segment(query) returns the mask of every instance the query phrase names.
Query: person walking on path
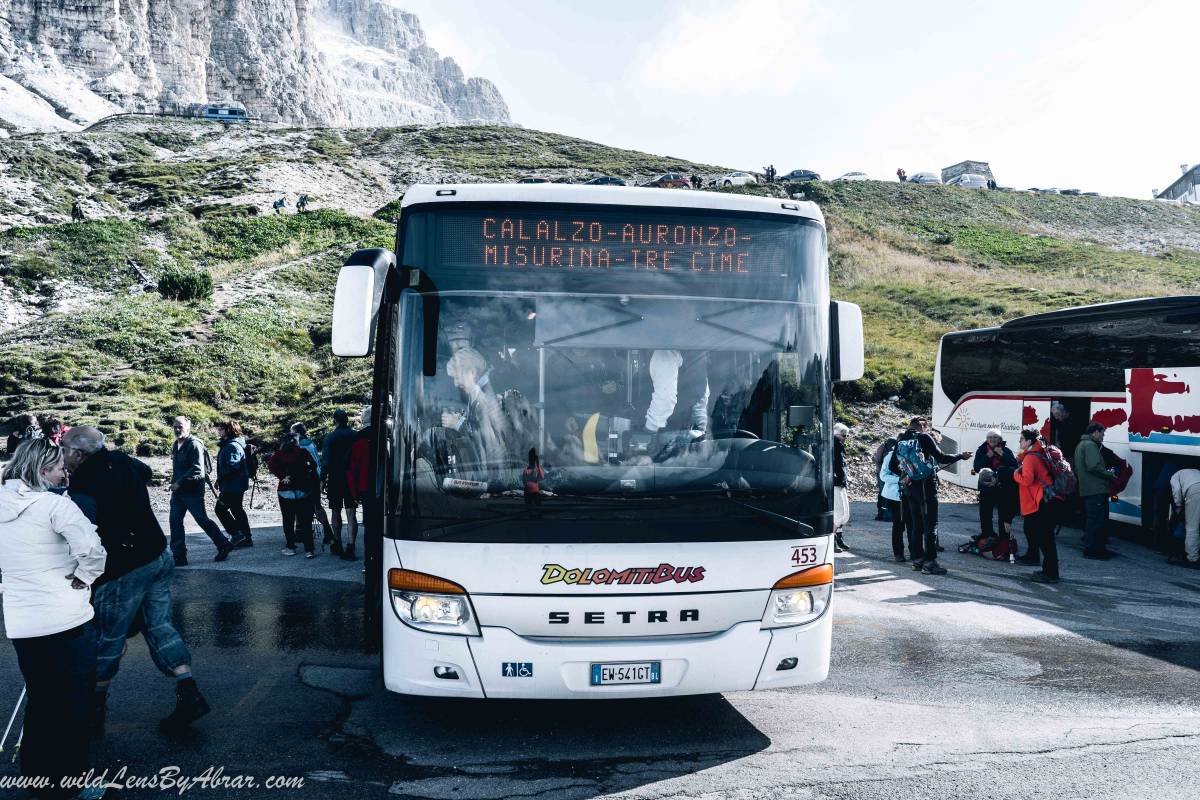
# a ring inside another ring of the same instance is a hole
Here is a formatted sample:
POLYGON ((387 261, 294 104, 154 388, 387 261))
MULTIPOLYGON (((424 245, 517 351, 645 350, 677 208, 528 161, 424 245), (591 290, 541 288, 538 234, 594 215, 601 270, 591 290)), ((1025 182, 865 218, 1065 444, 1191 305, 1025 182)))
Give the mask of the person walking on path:
POLYGON ((1040 559, 1042 569, 1031 576, 1032 581, 1043 583, 1057 583, 1059 579, 1059 569, 1056 545, 1054 535, 1056 520, 1053 506, 1043 503, 1043 497, 1046 487, 1054 482, 1046 464, 1045 450, 1037 430, 1025 429, 1020 434, 1020 451, 1017 456, 1019 466, 1013 476, 1019 488, 1020 511, 1024 519, 1024 528, 1030 543, 1030 550, 1022 563, 1036 565, 1040 559))
POLYGON ((902 168, 898 168, 896 172, 899 182, 907 182, 907 176, 906 171, 902 168))
POLYGON ((523 494, 526 507, 536 518, 541 516, 542 493, 541 484, 545 479, 545 473, 540 461, 536 448, 531 448, 528 453, 528 459, 527 464, 522 473, 523 494))
POLYGON ((315 558, 312 527, 313 513, 313 504, 317 501, 320 483, 317 474, 317 466, 308 451, 301 447, 299 437, 295 434, 290 433, 284 436, 281 448, 274 453, 268 463, 268 470, 279 479, 278 494, 286 543, 281 554, 288 556, 294 555, 297 538, 304 544, 306 558, 315 558))
POLYGON ((0 478, 0 571, 4 577, 2 599, 5 635, 12 641, 26 686, 27 703, 20 754, 22 775, 50 779, 53 789, 44 793, 44 797, 70 797, 74 792, 59 788, 63 778, 88 772, 90 751, 88 720, 96 673, 96 634, 90 587, 104 571, 107 555, 94 526, 71 500, 46 490, 66 483, 66 472, 61 449, 43 437, 22 442, 0 478))
POLYGON ((1115 476, 1106 466, 1101 447, 1106 429, 1100 422, 1090 422, 1075 449, 1073 462, 1086 519, 1084 538, 1083 558, 1106 561, 1114 556, 1107 548, 1107 529, 1109 518, 1109 488, 1115 476))
POLYGON ((239 422, 234 419, 217 423, 216 428, 219 436, 216 472, 217 476, 216 487, 218 494, 215 512, 234 546, 240 548, 253 546, 252 531, 244 506, 244 497, 250 486, 250 474, 246 440, 239 422))
POLYGON ((188 566, 184 522, 185 514, 190 513, 218 549, 214 561, 220 562, 225 560, 233 549, 233 543, 223 535, 216 523, 208 516, 205 506, 205 488, 211 474, 211 457, 202 441, 191 434, 192 426, 191 420, 184 416, 178 416, 172 421, 176 439, 172 447, 172 472, 170 509, 169 513, 170 543, 176 566, 188 566))
POLYGON ((333 414, 335 428, 324 436, 322 443, 320 465, 321 478, 326 492, 335 547, 345 552, 342 540, 342 513, 345 509, 350 543, 356 542, 358 527, 355 502, 346 484, 346 472, 348 468, 351 448, 357 436, 357 431, 349 425, 349 415, 344 409, 338 409, 333 414))
MULTIPOLYGON (((927 430, 929 421, 919 416, 911 420, 906 431, 899 436, 888 465, 890 470, 900 478, 905 502, 911 522, 913 538, 921 543, 921 557, 912 563, 915 570, 934 575, 946 574, 946 570, 939 564, 937 558, 936 519, 931 513, 929 498, 931 494, 936 495, 936 472, 939 466, 971 458, 971 453, 949 454, 942 452, 927 430)), ((914 552, 918 549, 914 540, 911 548, 914 552)))
POLYGON ((995 481, 990 485, 979 485, 980 538, 986 539, 994 537, 993 521, 998 512, 1000 537, 1007 538, 1010 534, 1010 527, 1016 511, 1015 484, 1011 478, 1018 465, 1016 457, 1003 440, 1001 432, 993 428, 987 432, 984 443, 976 450, 973 463, 973 473, 979 474, 986 469, 991 470, 995 481))
POLYGON ((107 711, 108 688, 118 671, 130 631, 140 629, 154 665, 167 677, 175 682, 176 708, 159 723, 167 731, 177 731, 208 713, 210 707, 198 688, 192 672, 191 655, 172 621, 172 585, 175 563, 151 504, 147 486, 153 473, 147 464, 118 450, 106 450, 104 434, 94 427, 75 427, 64 436, 64 457, 71 474, 69 496, 94 523, 109 555, 102 576, 95 582, 93 599, 98 637, 95 692, 90 701, 91 717, 89 727, 94 735, 103 735, 107 711))
POLYGON ((1174 507, 1184 515, 1185 533, 1184 547, 1186 552, 1184 558, 1171 561, 1175 564, 1195 569, 1200 567, 1200 469, 1181 469, 1172 476, 1170 483, 1174 507))
POLYGON ((845 460, 845 442, 850 430, 845 424, 838 422, 833 427, 833 478, 834 500, 834 542, 835 552, 844 552, 848 550, 843 538, 843 531, 850 518, 850 510, 845 460))
MULTIPOLYGON (((330 545, 331 554, 339 557, 342 553, 341 543, 335 540, 330 522, 324 507, 320 501, 319 491, 313 505, 315 519, 321 526, 323 533, 324 544, 330 545)), ((308 452, 317 466, 318 472, 318 479, 324 482, 321 473, 320 458, 317 446, 308 436, 306 426, 298 421, 291 426, 290 431, 299 437, 300 446, 308 452)))

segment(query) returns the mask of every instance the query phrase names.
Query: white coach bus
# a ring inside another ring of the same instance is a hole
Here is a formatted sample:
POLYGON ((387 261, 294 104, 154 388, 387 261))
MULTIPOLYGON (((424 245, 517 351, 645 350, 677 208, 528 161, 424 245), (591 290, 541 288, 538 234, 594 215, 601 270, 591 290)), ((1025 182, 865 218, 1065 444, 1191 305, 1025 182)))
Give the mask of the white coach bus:
MULTIPOLYGON (((1122 522, 1149 527, 1151 519, 1143 513, 1143 498, 1151 497, 1153 484, 1165 463, 1200 467, 1200 295, 1143 299, 1071 308, 1015 319, 998 327, 951 333, 942 338, 936 365, 933 396, 933 420, 956 451, 977 449, 989 428, 1000 428, 1014 451, 1019 430, 1033 426, 1061 447, 1069 459, 1090 420, 1107 426, 1105 444, 1134 468, 1126 489, 1110 503, 1111 517, 1122 522), (1052 414, 1055 403, 1066 413, 1052 414)), ((970 462, 958 462, 940 473, 956 484, 975 487, 970 462)))
POLYGON ((726 194, 599 186, 533 185, 416 185, 404 195, 394 250, 358 250, 340 271, 333 314, 333 350, 338 356, 374 357, 373 456, 366 509, 368 608, 376 610, 386 688, 405 694, 485 698, 647 697, 786 687, 825 679, 831 654, 831 382, 859 378, 864 364, 859 307, 830 301, 824 217, 813 203, 726 194))

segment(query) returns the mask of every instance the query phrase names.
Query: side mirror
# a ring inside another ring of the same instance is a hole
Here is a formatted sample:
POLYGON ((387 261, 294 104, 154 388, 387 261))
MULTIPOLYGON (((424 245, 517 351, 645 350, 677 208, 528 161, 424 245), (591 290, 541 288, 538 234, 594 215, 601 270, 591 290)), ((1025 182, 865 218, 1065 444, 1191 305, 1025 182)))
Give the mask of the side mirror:
POLYGON ((335 294, 332 321, 332 350, 335 355, 345 357, 363 357, 372 353, 377 319, 388 275, 396 264, 396 255, 387 249, 372 248, 355 251, 347 260, 339 273, 335 294))
POLYGON ((833 380, 843 382, 857 380, 864 375, 864 339, 861 309, 856 304, 834 300, 831 304, 830 314, 831 336, 831 363, 833 380))

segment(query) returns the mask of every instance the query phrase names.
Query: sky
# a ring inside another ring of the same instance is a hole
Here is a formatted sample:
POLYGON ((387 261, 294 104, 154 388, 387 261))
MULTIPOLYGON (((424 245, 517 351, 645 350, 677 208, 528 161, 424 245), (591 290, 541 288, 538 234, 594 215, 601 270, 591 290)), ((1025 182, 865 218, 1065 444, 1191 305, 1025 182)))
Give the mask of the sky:
POLYGON ((910 175, 970 159, 988 161, 999 184, 1016 188, 1057 187, 1143 198, 1175 181, 1182 164, 1200 162, 1200 100, 1195 89, 1200 66, 1200 4, 1194 0, 939 0, 818 2, 810 0, 390 0, 419 16, 430 46, 455 59, 468 75, 488 78, 500 89, 517 124, 608 144, 738 169, 814 169, 828 179, 856 169, 892 181, 899 166, 910 175))

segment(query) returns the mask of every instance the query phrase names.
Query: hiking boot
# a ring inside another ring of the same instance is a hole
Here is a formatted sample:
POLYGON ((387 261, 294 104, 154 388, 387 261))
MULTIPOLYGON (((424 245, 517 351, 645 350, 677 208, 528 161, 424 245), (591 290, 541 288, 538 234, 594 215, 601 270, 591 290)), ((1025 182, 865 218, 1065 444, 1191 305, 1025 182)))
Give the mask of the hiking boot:
POLYGON ((348 543, 345 547, 343 552, 340 556, 342 560, 351 561, 356 560, 354 543, 348 543))
POLYGON ((945 575, 948 571, 937 563, 937 559, 924 563, 921 570, 922 574, 937 575, 945 575))
POLYGON ((1016 563, 1027 566, 1040 566, 1040 559, 1038 556, 1027 553, 1026 554, 1017 558, 1016 563))
POLYGON ((230 543, 225 543, 224 545, 218 546, 217 552, 214 558, 214 562, 222 562, 226 560, 234 548, 234 545, 230 543))
POLYGON ((843 540, 841 533, 835 535, 835 552, 840 552, 850 550, 843 540))
POLYGON ((926 563, 925 559, 918 559, 913 562, 912 567, 914 571, 921 571, 926 563))
POLYGON ((344 550, 341 542, 336 540, 332 540, 329 545, 329 549, 331 554, 339 557, 343 554, 344 550))
POLYGON ((238 533, 230 538, 230 544, 232 548, 236 548, 241 546, 242 542, 244 542, 247 538, 244 533, 238 533))
POLYGON ((1058 583, 1060 579, 1056 576, 1049 576, 1044 572, 1039 570, 1030 576, 1030 580, 1034 582, 1049 584, 1058 583))
POLYGON ((309 550, 305 552, 305 558, 307 559, 311 559, 315 558, 315 552, 311 550, 309 550))
POLYGON ((194 679, 189 678, 177 682, 176 691, 177 704, 172 713, 160 721, 160 727, 168 731, 176 731, 181 729, 210 712, 210 707, 197 688, 194 679))
POLYGON ((295 556, 297 551, 292 547, 285 547, 281 549, 281 554, 285 556, 295 556))
POLYGON ((253 547, 253 539, 248 535, 245 535, 234 541, 233 546, 238 549, 248 548, 253 547))
POLYGON ((188 566, 188 561, 186 552, 178 552, 173 554, 174 560, 175 567, 184 567, 188 566))

